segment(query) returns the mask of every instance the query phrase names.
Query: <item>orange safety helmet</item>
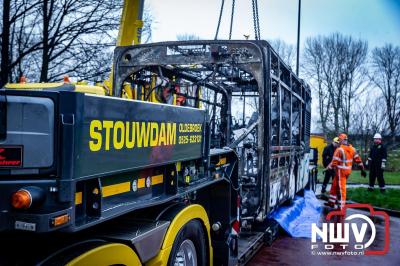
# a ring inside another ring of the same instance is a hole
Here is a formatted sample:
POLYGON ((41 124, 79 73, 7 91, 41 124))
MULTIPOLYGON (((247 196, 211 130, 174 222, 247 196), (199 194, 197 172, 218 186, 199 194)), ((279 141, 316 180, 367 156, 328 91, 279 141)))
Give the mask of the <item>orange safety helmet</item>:
POLYGON ((341 134, 340 133, 338 137, 340 141, 345 140, 349 139, 348 138, 346 134, 342 133, 341 134))
POLYGON ((71 83, 71 82, 68 75, 64 75, 63 80, 64 83, 71 83))
POLYGON ((24 84, 25 84, 27 80, 25 76, 23 75, 22 74, 19 80, 19 83, 24 84))

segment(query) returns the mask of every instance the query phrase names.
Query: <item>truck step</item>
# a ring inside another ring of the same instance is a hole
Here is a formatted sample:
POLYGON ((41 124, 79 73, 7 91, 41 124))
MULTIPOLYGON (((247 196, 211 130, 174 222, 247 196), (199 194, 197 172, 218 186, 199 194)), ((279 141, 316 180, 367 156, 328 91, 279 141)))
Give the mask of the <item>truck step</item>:
POLYGON ((262 232, 253 232, 251 233, 241 233, 238 242, 238 259, 239 265, 245 265, 257 252, 263 245, 264 243, 264 233, 262 232))

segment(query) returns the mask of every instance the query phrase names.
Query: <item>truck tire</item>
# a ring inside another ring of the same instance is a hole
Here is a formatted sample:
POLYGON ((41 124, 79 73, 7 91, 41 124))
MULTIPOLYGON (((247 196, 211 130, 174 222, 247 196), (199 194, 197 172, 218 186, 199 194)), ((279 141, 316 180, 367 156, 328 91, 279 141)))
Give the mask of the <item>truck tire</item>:
POLYGON ((168 263, 169 266, 180 265, 200 266, 207 265, 207 252, 206 241, 203 229, 200 221, 196 220, 191 220, 182 227, 178 233, 173 245, 169 258, 168 263))

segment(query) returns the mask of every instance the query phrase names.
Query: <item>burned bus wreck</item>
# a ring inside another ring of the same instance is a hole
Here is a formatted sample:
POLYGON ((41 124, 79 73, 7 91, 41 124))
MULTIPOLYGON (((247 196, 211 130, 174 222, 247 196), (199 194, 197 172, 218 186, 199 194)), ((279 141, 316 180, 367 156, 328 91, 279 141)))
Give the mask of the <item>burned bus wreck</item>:
POLYGON ((203 138, 205 159, 216 150, 227 148, 235 150, 239 158, 239 180, 232 183, 232 188, 240 195, 241 201, 240 212, 241 230, 250 230, 255 221, 261 222, 275 208, 285 201, 290 200, 309 183, 313 184, 315 180, 309 176, 309 147, 311 103, 310 88, 291 71, 266 41, 194 41, 192 42, 173 42, 117 48, 115 52, 114 91, 115 96, 202 109, 207 112, 206 134, 203 138))

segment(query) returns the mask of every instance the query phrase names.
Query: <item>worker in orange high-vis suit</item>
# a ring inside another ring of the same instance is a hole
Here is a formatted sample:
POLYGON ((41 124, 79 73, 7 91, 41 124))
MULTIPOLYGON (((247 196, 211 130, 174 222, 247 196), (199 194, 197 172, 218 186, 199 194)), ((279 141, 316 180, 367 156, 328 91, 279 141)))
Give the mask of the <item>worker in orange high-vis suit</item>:
POLYGON ((353 162, 357 163, 361 168, 361 175, 365 177, 366 175, 362 161, 362 160, 356 151, 354 147, 348 143, 348 139, 346 134, 343 133, 338 136, 340 145, 335 151, 331 163, 327 167, 328 170, 335 169, 335 175, 331 187, 329 201, 327 205, 331 207, 338 208, 342 209, 346 202, 346 184, 348 176, 351 174, 353 162))

